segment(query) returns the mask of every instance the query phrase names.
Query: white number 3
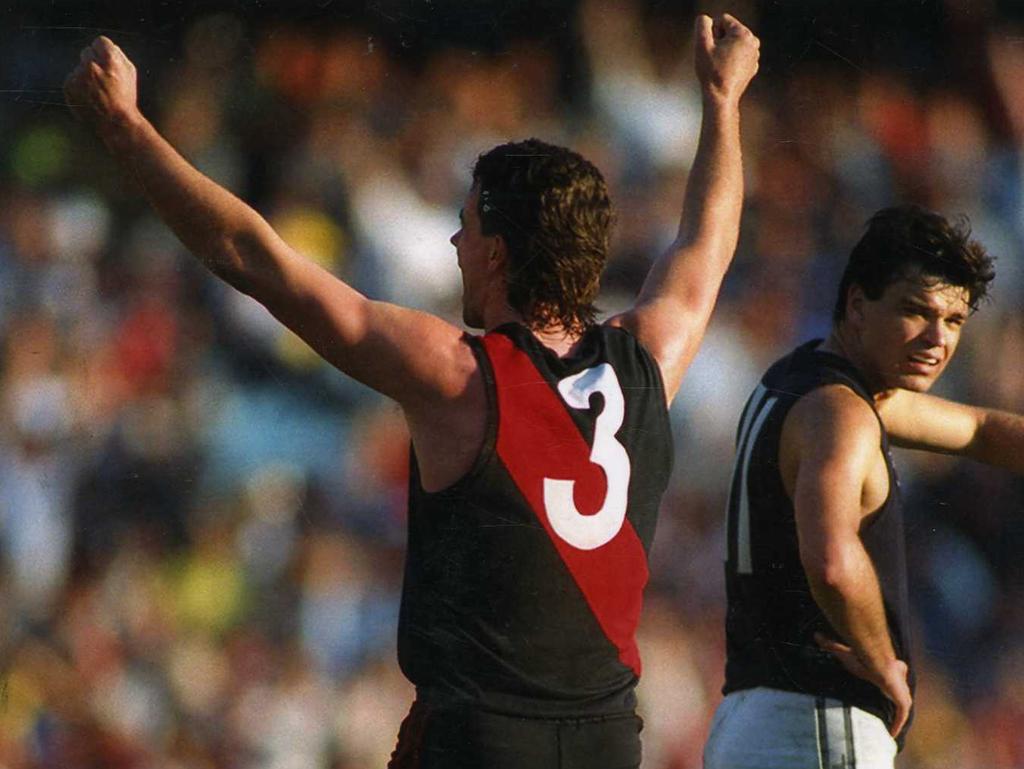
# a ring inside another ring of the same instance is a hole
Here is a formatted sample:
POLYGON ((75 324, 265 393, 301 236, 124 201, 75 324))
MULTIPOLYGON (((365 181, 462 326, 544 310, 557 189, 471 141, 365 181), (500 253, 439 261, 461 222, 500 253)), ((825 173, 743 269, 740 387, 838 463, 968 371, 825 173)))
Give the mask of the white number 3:
POLYGON ((583 550, 593 550, 612 540, 622 527, 626 515, 629 481, 631 471, 629 457, 624 447, 615 437, 624 420, 624 397, 614 369, 606 362, 559 381, 558 391, 568 405, 576 409, 588 409, 590 396, 595 393, 602 393, 605 405, 596 420, 593 445, 589 459, 604 471, 607 482, 606 496, 600 509, 594 515, 584 515, 579 512, 574 501, 575 480, 544 478, 544 501, 546 513, 554 531, 570 545, 583 550))

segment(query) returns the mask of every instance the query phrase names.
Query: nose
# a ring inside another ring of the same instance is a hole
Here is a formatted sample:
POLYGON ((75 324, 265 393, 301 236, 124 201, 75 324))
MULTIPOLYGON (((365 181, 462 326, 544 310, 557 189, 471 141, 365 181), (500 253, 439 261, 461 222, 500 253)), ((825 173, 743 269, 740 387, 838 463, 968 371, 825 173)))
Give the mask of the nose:
POLYGON ((937 318, 929 322, 926 327, 923 335, 930 347, 945 347, 947 340, 948 331, 942 318, 937 318))

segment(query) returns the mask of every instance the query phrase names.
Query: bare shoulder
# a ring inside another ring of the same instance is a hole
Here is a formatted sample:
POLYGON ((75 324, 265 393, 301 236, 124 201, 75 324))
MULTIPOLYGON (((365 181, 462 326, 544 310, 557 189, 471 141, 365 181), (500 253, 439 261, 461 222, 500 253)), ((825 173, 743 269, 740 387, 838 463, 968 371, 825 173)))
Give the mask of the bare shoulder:
POLYGON ((474 465, 484 444, 487 426, 488 400, 485 380, 471 336, 462 334, 458 340, 442 339, 434 350, 436 366, 446 368, 442 387, 431 393, 432 397, 406 397, 402 404, 417 457, 422 485, 429 491, 437 491, 449 487, 465 475, 474 465))
POLYGON ((418 410, 436 407, 439 403, 461 399, 475 374, 477 366, 469 338, 461 329, 441 318, 428 313, 362 297, 341 284, 336 282, 334 292, 321 289, 315 301, 304 302, 289 316, 278 315, 290 327, 297 330, 326 359, 345 373, 398 402, 406 409, 418 410))
POLYGON ((608 318, 602 324, 607 327, 624 329, 632 331, 628 323, 626 322, 629 316, 627 311, 608 318))
POLYGON ((684 348, 685 335, 677 333, 679 326, 687 326, 680 320, 687 314, 681 309, 671 312, 653 312, 648 305, 669 304, 668 299, 660 302, 652 302, 642 307, 635 307, 605 320, 604 326, 621 329, 632 335, 651 356, 658 366, 662 376, 667 403, 671 403, 679 387, 696 347, 687 354, 684 348))
POLYGON ((389 305, 382 323, 394 329, 404 329, 406 334, 396 335, 395 342, 403 356, 411 376, 403 383, 398 383, 399 388, 405 385, 411 388, 401 400, 405 402, 418 400, 431 401, 456 401, 462 398, 471 382, 481 376, 474 346, 474 337, 445 320, 427 313, 389 305))
POLYGON ((643 330, 637 318, 637 314, 635 308, 620 313, 604 320, 602 325, 608 328, 618 329, 626 332, 632 336, 646 348, 657 361, 656 351, 651 349, 651 345, 645 340, 643 330))
POLYGON ((881 426, 871 405, 846 385, 834 384, 815 389, 798 400, 787 415, 783 426, 780 451, 784 463, 787 456, 818 456, 822 458, 848 457, 852 461, 859 456, 865 458, 878 452, 881 438, 881 426))
POLYGON ((877 468, 882 456, 880 448, 881 428, 873 409, 863 398, 846 386, 837 384, 818 388, 799 399, 787 415, 782 430, 779 449, 779 468, 784 486, 791 499, 807 501, 809 493, 812 508, 818 509, 822 493, 835 500, 853 489, 859 495, 865 481, 877 468))

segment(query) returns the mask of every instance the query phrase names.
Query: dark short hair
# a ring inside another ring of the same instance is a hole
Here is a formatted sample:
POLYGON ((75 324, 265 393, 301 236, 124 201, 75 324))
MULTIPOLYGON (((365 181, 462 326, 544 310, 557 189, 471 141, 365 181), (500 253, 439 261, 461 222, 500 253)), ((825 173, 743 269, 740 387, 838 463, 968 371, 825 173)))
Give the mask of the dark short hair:
POLYGON ((613 214, 604 178, 594 165, 574 151, 533 139, 497 146, 477 158, 472 179, 479 193, 479 212, 483 234, 503 236, 509 253, 508 302, 532 328, 542 328, 556 323, 571 331, 580 331, 593 323, 597 310, 594 304, 608 253, 613 214))
POLYGON ((904 205, 880 210, 868 220, 867 229, 853 249, 840 283, 833 318, 836 323, 844 320, 848 293, 851 286, 858 284, 870 300, 878 300, 890 284, 920 275, 938 284, 962 287, 968 290, 968 303, 972 313, 985 297, 994 275, 993 259, 981 244, 970 237, 971 231, 968 219, 964 215, 951 222, 939 214, 914 205, 904 205))

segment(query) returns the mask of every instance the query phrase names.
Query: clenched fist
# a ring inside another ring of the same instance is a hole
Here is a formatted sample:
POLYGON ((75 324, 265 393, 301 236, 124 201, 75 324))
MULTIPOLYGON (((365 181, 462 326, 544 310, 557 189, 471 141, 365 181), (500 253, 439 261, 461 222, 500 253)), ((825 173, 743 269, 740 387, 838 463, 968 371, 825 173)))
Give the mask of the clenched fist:
POLYGON ((697 20, 695 35, 695 70, 706 96, 737 103, 758 69, 760 41, 748 28, 731 15, 724 14, 712 20, 708 15, 700 15, 697 20))
POLYGON ((121 49, 105 36, 100 36, 82 50, 79 63, 65 81, 64 91, 67 104, 78 118, 93 125, 100 133, 128 122, 138 114, 137 99, 136 68, 121 49))

